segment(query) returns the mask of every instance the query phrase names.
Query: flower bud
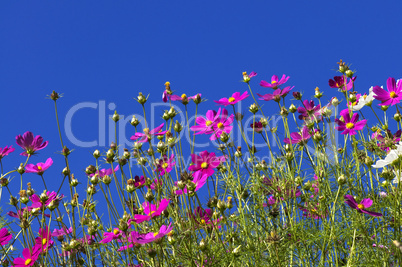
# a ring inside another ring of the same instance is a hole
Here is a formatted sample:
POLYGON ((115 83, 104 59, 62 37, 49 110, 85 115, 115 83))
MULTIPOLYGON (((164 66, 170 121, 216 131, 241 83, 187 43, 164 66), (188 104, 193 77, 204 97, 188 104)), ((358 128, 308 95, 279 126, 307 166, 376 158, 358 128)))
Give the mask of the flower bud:
POLYGON ((10 198, 10 205, 15 206, 17 206, 18 202, 17 198, 15 198, 15 197, 11 195, 10 198))
POLYGON ((87 175, 94 174, 96 171, 96 167, 92 165, 89 165, 86 169, 85 171, 87 175))
POLYGON ((295 99, 297 100, 301 100, 302 96, 302 94, 300 92, 294 91, 292 94, 295 99))
POLYGON ((95 150, 93 153, 94 158, 97 159, 101 156, 101 154, 99 150, 95 150))
POLYGON ((170 117, 168 111, 165 111, 163 115, 162 116, 163 119, 167 121, 171 118, 170 117))
POLYGON ((217 204, 217 208, 223 212, 226 208, 226 203, 220 200, 218 200, 217 204))
POLYGON ((351 93, 349 96, 349 101, 353 103, 356 102, 357 98, 355 94, 351 93))
POLYGON ((137 98, 137 100, 141 105, 142 103, 142 105, 146 103, 147 99, 144 95, 140 92, 137 98))
POLYGON ((141 122, 135 117, 137 116, 133 115, 131 120, 130 123, 130 124, 135 127, 141 122))
POLYGON ((351 70, 349 69, 345 71, 345 73, 348 78, 352 78, 354 74, 355 73, 351 70))
POLYGON ((240 251, 241 253, 240 249, 242 245, 239 245, 239 246, 235 248, 232 252, 232 254, 236 257, 240 256, 240 251))
POLYGON ((395 115, 394 113, 394 117, 393 117, 395 121, 399 122, 400 121, 402 117, 400 113, 398 111, 395 115))
POLYGON ((332 106, 333 105, 335 107, 339 105, 339 100, 335 97, 333 97, 330 102, 332 106))
POLYGON ((4 177, 5 178, 1 178, 0 180, 0 184, 2 187, 6 187, 9 183, 9 180, 8 179, 4 177))
POLYGON ((66 176, 69 175, 70 172, 68 168, 66 167, 62 170, 62 174, 66 176))
POLYGON ((384 111, 385 111, 390 107, 385 105, 384 106, 380 106, 380 108, 384 111))
POLYGON ((242 156, 242 152, 238 150, 234 153, 235 157, 241 157, 242 156))
POLYGON ((90 180, 91 184, 95 185, 98 184, 99 180, 99 176, 96 174, 90 178, 90 180))
POLYGON ((236 112, 235 117, 235 118, 237 121, 241 121, 243 119, 244 115, 239 112, 236 112))
POLYGON ((174 130, 178 133, 180 133, 182 131, 183 127, 177 120, 174 126, 174 130))
POLYGON ((171 107, 169 111, 168 110, 168 114, 170 118, 174 118, 178 113, 177 112, 174 108, 175 107, 171 107))
POLYGON ((282 107, 280 113, 281 116, 286 117, 287 117, 289 113, 287 109, 284 107, 282 107))
POLYGON ((151 189, 148 189, 148 190, 145 196, 145 199, 150 202, 154 199, 154 196, 151 189))
POLYGON ((198 94, 194 97, 196 98, 193 98, 194 103, 197 104, 201 103, 202 99, 201 100, 201 96, 202 95, 198 94))
POLYGON ((249 107, 249 111, 254 114, 258 112, 258 107, 255 103, 253 104, 249 107))
POLYGON ((203 239, 202 239, 199 244, 199 248, 201 251, 205 251, 207 247, 206 241, 203 239))
POLYGON ((129 151, 127 150, 129 149, 124 149, 123 157, 126 159, 129 159, 130 157, 131 156, 129 151))
POLYGON ((340 175, 337 180, 338 184, 341 185, 345 184, 347 181, 346 177, 344 175, 340 175))
POLYGON ((75 187, 77 186, 79 182, 78 181, 77 179, 73 178, 72 180, 71 178, 70 186, 75 187))
POLYGON ((25 173, 25 169, 22 163, 21 163, 17 170, 18 173, 21 174, 25 173))
POLYGON ((229 136, 226 132, 222 132, 220 138, 220 140, 224 143, 225 143, 229 140, 229 136))
POLYGON ((89 185, 87 189, 87 193, 88 195, 92 195, 96 193, 96 189, 95 186, 91 185, 89 185))
POLYGON ((119 121, 120 117, 116 110, 115 111, 112 117, 112 120, 115 122, 119 121))
POLYGON ((297 111, 297 107, 293 104, 291 104, 289 108, 289 110, 291 113, 295 113, 297 111))

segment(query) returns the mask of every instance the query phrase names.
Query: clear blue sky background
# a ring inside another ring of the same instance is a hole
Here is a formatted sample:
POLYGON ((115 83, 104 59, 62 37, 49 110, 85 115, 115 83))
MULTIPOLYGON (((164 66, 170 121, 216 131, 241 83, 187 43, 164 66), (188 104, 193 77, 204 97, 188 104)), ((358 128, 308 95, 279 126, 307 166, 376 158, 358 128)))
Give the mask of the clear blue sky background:
MULTIPOLYGON (((56 163, 45 176, 55 179, 48 183, 56 190, 61 178, 62 156, 55 154, 60 148, 52 100, 44 99, 53 89, 65 95, 59 103, 61 121, 70 108, 76 104, 85 101, 97 103, 101 100, 115 104, 120 114, 129 115, 141 112, 138 105, 133 99, 139 92, 150 93, 150 101, 160 101, 165 81, 171 81, 173 90, 190 95, 200 92, 210 101, 200 107, 202 113, 215 106, 212 100, 230 96, 234 91, 246 91, 245 85, 239 82, 243 71, 255 71, 259 73, 252 83, 255 91, 266 94, 270 89, 258 87, 258 82, 262 79, 269 80, 273 74, 281 75, 285 73, 291 77, 288 84, 310 96, 317 85, 329 98, 340 93, 328 87, 328 79, 335 76, 336 62, 340 59, 353 64, 351 69, 357 69, 356 89, 364 93, 373 85, 385 85, 388 76, 402 78, 402 32, 401 1, 144 1, 0 1, 0 92, 1 98, 0 113, 0 147, 13 144, 18 151, 4 160, 5 169, 14 168, 23 160, 15 143, 15 136, 28 130, 41 135, 51 143, 32 162, 44 161, 51 156, 56 163)), ((73 122, 73 131, 80 140, 89 141, 98 137, 98 111, 86 108, 75 115, 73 122)), ((85 176, 78 173, 94 161, 89 154, 94 149, 74 147, 66 140, 66 145, 77 150, 71 158, 75 174, 81 181, 85 181, 85 176)), ((41 180, 33 174, 26 174, 26 181, 41 180)), ((127 126, 127 138, 133 134, 133 130, 127 126)), ((273 113, 278 111, 267 105, 266 109, 273 113)), ((246 99, 245 104, 250 104, 252 99, 246 99)), ((107 110, 107 116, 114 112, 107 110)))

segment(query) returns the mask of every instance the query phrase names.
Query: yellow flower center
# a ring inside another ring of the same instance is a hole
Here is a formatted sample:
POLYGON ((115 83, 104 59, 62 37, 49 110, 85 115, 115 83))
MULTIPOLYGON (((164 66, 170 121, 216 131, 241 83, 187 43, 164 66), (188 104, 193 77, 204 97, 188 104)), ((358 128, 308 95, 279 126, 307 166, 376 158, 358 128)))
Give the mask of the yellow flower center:
POLYGON ((311 213, 314 214, 318 213, 317 212, 317 210, 313 208, 312 210, 311 208, 311 213))
POLYGON ((354 127, 354 123, 349 122, 349 123, 346 124, 346 128, 351 129, 354 127))
POLYGON ((42 167, 41 166, 37 166, 38 170, 42 170, 42 167))
POLYGON ((366 99, 367 95, 365 93, 363 96, 364 101, 366 99))
POLYGON ((187 98, 186 94, 182 94, 181 97, 183 99, 187 98))
POLYGON ((274 84, 278 82, 277 81, 273 81, 270 83, 274 84))
POLYGON ((217 127, 220 129, 224 128, 224 124, 220 122, 220 123, 217 124, 217 127))
POLYGON ((205 220, 203 219, 201 219, 200 223, 203 224, 205 224, 205 220))
POLYGON ((357 205, 359 209, 364 209, 365 208, 363 204, 359 204, 357 205))
POLYGON ((32 261, 32 259, 28 258, 30 259, 28 259, 25 261, 25 265, 29 265, 32 261))
POLYGON ((168 163, 163 163, 162 166, 165 170, 168 166, 168 163))
POLYGON ((234 102, 235 100, 235 98, 233 97, 231 97, 227 100, 230 102, 234 102))
POLYGON ((391 98, 395 98, 397 96, 395 92, 393 90, 391 93, 390 91, 390 96, 391 98))
POLYGON ((168 80, 166 83, 165 81, 165 86, 170 86, 170 82, 168 80))
POLYGON ((206 124, 205 122, 206 126, 209 126, 214 122, 208 120, 207 122, 206 120, 206 124))
POLYGON ((150 214, 151 215, 157 211, 151 211, 150 214))
POLYGON ((150 130, 148 129, 150 128, 144 128, 143 131, 145 134, 148 134, 150 130))
POLYGON ((154 237, 158 235, 160 233, 156 232, 152 235, 154 235, 154 237))
POLYGON ((242 74, 243 76, 247 75, 247 72, 243 72, 242 74))
POLYGON ((47 243, 47 239, 45 238, 43 238, 42 241, 42 245, 45 245, 47 243))
POLYGON ((113 232, 115 235, 119 234, 119 229, 115 228, 113 231, 113 232))
POLYGON ((204 162, 201 164, 201 168, 204 169, 208 168, 208 163, 207 162, 204 162))

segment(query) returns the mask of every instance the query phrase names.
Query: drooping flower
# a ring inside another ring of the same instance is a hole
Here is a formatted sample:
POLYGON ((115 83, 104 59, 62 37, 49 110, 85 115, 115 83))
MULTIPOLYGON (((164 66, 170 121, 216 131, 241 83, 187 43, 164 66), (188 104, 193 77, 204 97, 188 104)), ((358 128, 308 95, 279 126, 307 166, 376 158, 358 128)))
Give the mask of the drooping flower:
POLYGON ((170 200, 168 199, 162 199, 158 205, 156 205, 146 202, 143 203, 143 207, 145 215, 138 214, 134 215, 134 218, 129 220, 129 224, 132 220, 138 224, 144 221, 150 221, 152 218, 160 216, 163 211, 168 207, 170 200))
POLYGON ((159 172, 159 176, 162 176, 166 174, 166 173, 170 173, 175 165, 175 160, 173 152, 170 157, 169 159, 168 156, 166 154, 162 156, 162 157, 158 162, 156 166, 156 172, 159 172))
POLYGON ((350 78, 348 83, 347 79, 345 80, 343 76, 335 76, 333 81, 331 78, 328 83, 331 88, 338 88, 340 92, 345 92, 353 88, 354 80, 355 82, 356 77, 350 78), (346 84, 346 88, 345 86, 346 84))
POLYGON ((298 144, 302 145, 306 144, 309 139, 311 138, 311 133, 310 135, 308 127, 303 127, 301 134, 297 132, 294 132, 290 134, 290 138, 286 138, 285 137, 284 142, 288 144, 290 143, 294 144, 298 144))
POLYGON ((191 127, 189 128, 193 131, 198 131, 194 134, 196 135, 201 134, 209 134, 213 132, 213 127, 218 119, 221 111, 221 107, 217 112, 213 110, 208 110, 206 114, 206 117, 200 116, 197 117, 195 121, 197 125, 191 127))
POLYGON ((295 87, 293 86, 291 87, 289 86, 282 89, 277 89, 272 93, 274 94, 266 94, 262 95, 257 93, 258 96, 260 96, 260 100, 268 101, 273 100, 277 102, 279 102, 281 98, 287 97, 285 96, 295 87))
POLYGON ((401 155, 402 157, 402 146, 401 142, 395 146, 397 147, 397 148, 390 151, 385 158, 385 159, 376 161, 376 164, 372 165, 373 168, 382 168, 392 163, 397 160, 401 155))
POLYGON ((25 150, 25 151, 20 154, 26 156, 30 155, 33 155, 35 152, 44 148, 48 145, 48 141, 43 142, 43 138, 39 135, 34 137, 33 133, 28 131, 23 134, 23 136, 19 135, 16 138, 16 142, 21 148, 25 150))
POLYGON ((50 248, 54 245, 54 241, 51 238, 51 233, 46 225, 46 228, 40 229, 39 232, 39 236, 35 238, 35 244, 39 245, 40 247, 40 252, 43 253, 47 253, 49 249, 50 248))
POLYGON ((303 103, 304 107, 299 107, 297 108, 297 112, 300 113, 299 118, 301 120, 307 120, 320 121, 322 116, 321 115, 321 106, 320 104, 316 106, 313 100, 309 101, 308 100, 304 100, 303 103))
POLYGON ((48 158, 45 163, 40 162, 35 165, 36 164, 27 164, 25 167, 25 172, 28 173, 37 173, 38 175, 42 175, 44 172, 45 171, 53 164, 53 160, 50 158, 48 158))
POLYGON ((13 262, 14 266, 15 267, 28 267, 33 266, 38 258, 38 257, 41 252, 41 246, 39 245, 35 245, 32 249, 32 253, 29 248, 24 248, 22 252, 22 254, 23 258, 17 257, 19 258, 15 258, 13 262))
POLYGON ((343 121, 339 119, 335 119, 335 121, 338 125, 339 126, 334 128, 340 131, 344 131, 340 134, 346 134, 353 135, 357 134, 357 131, 359 131, 363 129, 367 122, 367 120, 364 120, 358 121, 360 115, 356 113, 351 116, 353 117, 350 116, 349 111, 350 110, 346 109, 342 111, 341 110, 340 114, 344 121, 343 121))
POLYGON ((108 243, 114 240, 118 239, 122 240, 120 239, 125 236, 124 232, 123 232, 119 229, 118 228, 114 228, 112 232, 105 232, 104 235, 104 239, 101 240, 100 243, 108 243))
POLYGON ((3 228, 1 229, 0 230, 0 244, 1 246, 5 246, 12 238, 12 235, 9 233, 7 228, 3 228))
POLYGON ((169 98, 173 101, 180 101, 182 104, 187 105, 189 102, 189 100, 193 100, 199 95, 200 98, 201 96, 200 92, 199 94, 197 94, 193 96, 187 97, 187 95, 185 94, 180 95, 182 96, 174 95, 169 95, 169 98))
POLYGON ((72 227, 71 227, 67 229, 67 227, 65 227, 61 229, 54 229, 52 233, 51 234, 52 237, 58 237, 67 235, 71 233, 72 233, 72 227))
POLYGON ((271 79, 271 83, 267 82, 268 81, 263 80, 260 82, 260 86, 269 88, 276 89, 281 85, 287 82, 290 77, 283 74, 282 78, 279 80, 277 75, 273 75, 271 79))
POLYGON ((360 213, 365 213, 372 216, 377 217, 379 217, 384 216, 380 213, 374 212, 366 210, 368 208, 372 206, 373 202, 370 198, 363 199, 359 204, 356 201, 352 195, 345 195, 344 197, 346 201, 344 202, 347 204, 352 208, 357 210, 360 213))
POLYGON ((254 130, 253 131, 257 133, 262 133, 264 127, 262 123, 263 122, 255 122, 251 124, 250 123, 250 127, 254 130))
POLYGON ((199 156, 195 154, 191 154, 192 161, 193 165, 189 166, 189 171, 199 172, 203 175, 202 176, 206 175, 208 177, 212 176, 214 174, 214 170, 220 163, 225 162, 226 158, 223 156, 216 156, 214 152, 209 153, 207 150, 200 152, 199 156))
POLYGON ((246 90, 244 93, 240 95, 240 92, 237 92, 233 93, 231 97, 227 98, 222 98, 219 100, 214 102, 220 105, 228 106, 229 105, 234 105, 250 96, 246 90))
POLYGON ((248 72, 244 72, 242 73, 243 77, 243 82, 248 83, 250 82, 251 78, 257 75, 257 73, 253 71, 254 72, 252 72, 249 74, 246 73, 248 72))
POLYGON ((213 132, 210 138, 210 140, 215 140, 221 136, 225 131, 226 134, 230 134, 230 133, 233 127, 233 126, 230 125, 232 124, 234 119, 234 115, 232 113, 228 118, 228 112, 226 109, 222 108, 221 116, 216 120, 215 124, 213 124, 213 132))
POLYGON ((161 125, 157 127, 152 130, 150 130, 147 128, 143 129, 143 133, 138 132, 129 139, 133 140, 137 140, 142 143, 147 142, 153 137, 151 136, 158 136, 163 135, 167 132, 166 131, 162 131, 162 129, 164 125, 164 123, 161 124, 161 125))
POLYGON ((100 178, 103 178, 105 176, 110 176, 114 173, 112 172, 117 172, 119 169, 119 165, 117 165, 114 169, 113 171, 112 168, 107 169, 103 169, 96 171, 96 172, 89 175, 91 177, 97 174, 100 178))
POLYGON ((6 146, 3 148, 0 147, 0 160, 1 162, 2 158, 8 155, 14 151, 16 151, 14 150, 16 149, 11 146, 8 147, 6 146))
POLYGON ((401 102, 402 98, 402 80, 398 80, 398 83, 396 83, 395 79, 391 77, 390 76, 387 80, 387 91, 382 88, 378 86, 374 86, 373 90, 374 94, 374 98, 382 102, 379 106, 392 106, 397 104, 401 102))

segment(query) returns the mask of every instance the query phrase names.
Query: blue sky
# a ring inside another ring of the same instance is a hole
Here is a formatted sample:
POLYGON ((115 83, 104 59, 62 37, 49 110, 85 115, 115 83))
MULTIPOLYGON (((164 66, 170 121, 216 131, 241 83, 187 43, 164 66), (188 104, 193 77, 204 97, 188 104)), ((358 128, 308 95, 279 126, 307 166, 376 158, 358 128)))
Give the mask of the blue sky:
MULTIPOLYGON (((245 85, 239 82, 243 71, 255 71, 259 73, 252 84, 255 91, 266 93, 268 89, 259 87, 258 83, 261 79, 268 80, 274 74, 281 75, 285 73, 291 77, 288 83, 308 95, 312 95, 316 86, 329 98, 340 93, 328 87, 328 79, 335 77, 336 62, 340 59, 353 64, 351 69, 357 69, 356 89, 363 93, 372 85, 385 85, 387 77, 402 78, 401 66, 402 18, 400 14, 402 2, 398 1, 157 1, 0 1, 0 91, 2 103, 0 107, 0 147, 15 145, 15 136, 28 131, 41 135, 50 142, 49 146, 34 158, 33 162, 44 162, 48 156, 58 161, 48 173, 55 177, 61 177, 62 157, 53 152, 60 150, 52 100, 44 99, 53 89, 66 96, 58 103, 61 120, 73 106, 81 102, 115 104, 119 113, 127 115, 141 112, 133 98, 140 92, 150 95, 150 102, 160 101, 165 81, 170 81, 173 90, 190 95, 200 92, 210 101, 199 108, 201 113, 216 107, 211 101, 229 96, 235 91, 246 91, 245 85)), ((77 137, 86 141, 94 140, 98 134, 98 110, 87 108, 75 113, 72 128, 77 137)), ((94 149, 75 147, 66 140, 68 147, 76 149, 71 159, 77 173, 93 162, 90 153, 94 149)), ((17 166, 24 159, 14 153, 4 161, 5 169, 17 166)), ((267 113, 277 113, 276 109, 266 104, 267 113)), ((127 137, 134 133, 127 126, 127 137)), ((244 105, 252 103, 249 97, 244 105)), ((114 112, 106 109, 108 116, 114 112)))

